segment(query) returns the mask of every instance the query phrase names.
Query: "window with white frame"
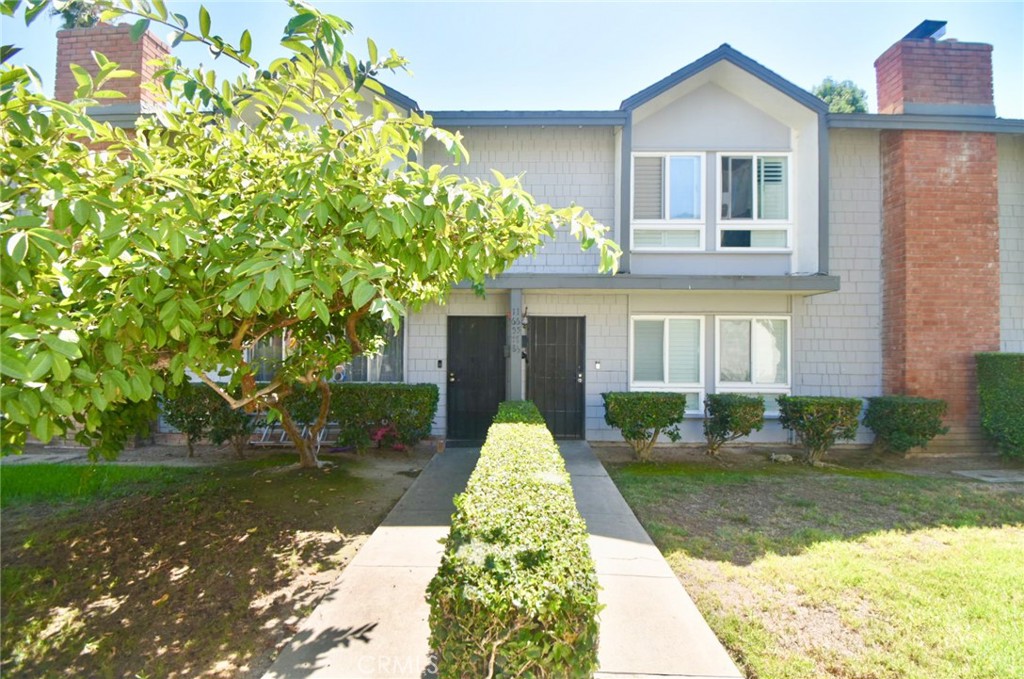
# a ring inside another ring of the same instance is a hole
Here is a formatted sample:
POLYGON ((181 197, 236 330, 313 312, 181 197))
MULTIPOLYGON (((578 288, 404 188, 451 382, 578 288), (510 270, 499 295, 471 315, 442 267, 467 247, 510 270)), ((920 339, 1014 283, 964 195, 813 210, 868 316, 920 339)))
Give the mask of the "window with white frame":
POLYGON ((739 248, 754 249, 783 250, 791 248, 791 175, 789 154, 721 154, 719 158, 719 194, 720 211, 718 225, 718 246, 723 249, 739 248))
MULTIPOLYGON (((385 345, 378 354, 355 356, 350 362, 337 367, 330 379, 334 381, 367 382, 402 382, 404 377, 404 331, 396 333, 389 325, 385 334, 385 345)), ((260 340, 249 352, 249 362, 255 370, 257 382, 268 382, 272 380, 278 368, 286 355, 286 343, 284 334, 280 333, 260 340)))
POLYGON ((676 251, 701 250, 704 246, 704 155, 676 153, 635 153, 633 157, 632 230, 632 249, 639 251, 676 251))
POLYGON ((701 412, 703 399, 703 318, 680 316, 634 316, 631 320, 631 339, 630 384, 632 391, 668 391, 684 393, 686 397, 686 412, 691 413, 701 412))
POLYGON ((360 382, 403 382, 404 352, 404 328, 396 333, 389 324, 385 334, 386 344, 379 353, 371 355, 363 355, 355 357, 349 363, 339 367, 334 376, 335 381, 360 382))
POLYGON ((776 397, 781 394, 788 394, 790 387, 790 350, 789 319, 785 317, 721 317, 717 318, 716 338, 717 346, 717 388, 719 392, 736 392, 760 395, 765 398, 766 412, 777 413, 776 397))

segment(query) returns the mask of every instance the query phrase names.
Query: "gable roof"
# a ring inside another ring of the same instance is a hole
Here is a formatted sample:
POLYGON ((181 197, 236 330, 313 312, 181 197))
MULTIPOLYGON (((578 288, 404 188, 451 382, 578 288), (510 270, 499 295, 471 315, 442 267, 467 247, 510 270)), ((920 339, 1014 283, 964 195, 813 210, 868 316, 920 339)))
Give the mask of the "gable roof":
POLYGON ((768 84, 811 110, 821 113, 828 112, 828 105, 823 101, 734 49, 729 44, 722 44, 720 47, 655 83, 622 101, 620 109, 626 111, 632 111, 686 80, 722 61, 726 61, 768 84))

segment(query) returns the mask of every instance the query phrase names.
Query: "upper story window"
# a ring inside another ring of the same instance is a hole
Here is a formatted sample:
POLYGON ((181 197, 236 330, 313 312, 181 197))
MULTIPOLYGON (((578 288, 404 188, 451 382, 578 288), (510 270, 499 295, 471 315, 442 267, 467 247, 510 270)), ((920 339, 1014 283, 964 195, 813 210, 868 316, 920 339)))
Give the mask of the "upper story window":
POLYGON ((638 153, 633 155, 633 188, 632 221, 634 250, 681 251, 704 249, 704 161, 704 154, 638 153))
POLYGON ((719 195, 720 209, 718 225, 718 246, 723 249, 741 248, 748 249, 782 250, 791 248, 791 228, 790 209, 792 183, 790 173, 790 160, 788 154, 721 154, 719 158, 720 172, 719 195))

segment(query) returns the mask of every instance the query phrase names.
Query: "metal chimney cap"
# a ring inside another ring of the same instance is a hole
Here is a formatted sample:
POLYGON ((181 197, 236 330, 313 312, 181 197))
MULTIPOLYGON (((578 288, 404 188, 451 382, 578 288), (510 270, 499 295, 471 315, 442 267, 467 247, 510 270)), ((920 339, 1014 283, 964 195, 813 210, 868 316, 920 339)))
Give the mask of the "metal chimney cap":
POLYGON ((906 35, 902 40, 919 39, 941 39, 945 34, 946 21, 929 20, 925 20, 906 35))

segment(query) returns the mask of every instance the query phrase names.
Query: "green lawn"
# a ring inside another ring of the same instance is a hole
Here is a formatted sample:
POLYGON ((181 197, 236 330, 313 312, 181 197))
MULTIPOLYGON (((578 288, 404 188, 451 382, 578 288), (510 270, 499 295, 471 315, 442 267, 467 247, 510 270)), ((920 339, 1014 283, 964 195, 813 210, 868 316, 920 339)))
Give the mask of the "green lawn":
POLYGON ((1024 675, 1024 493, 982 484, 868 471, 822 471, 788 466, 739 471, 689 464, 630 464, 610 467, 613 478, 710 623, 747 675, 759 679, 898 678, 1018 679, 1024 675))
POLYGON ((149 489, 155 490, 194 474, 195 469, 160 466, 71 465, 43 464, 11 464, 0 466, 0 507, 18 506, 33 503, 53 503, 71 501, 84 501, 115 497, 149 489))

